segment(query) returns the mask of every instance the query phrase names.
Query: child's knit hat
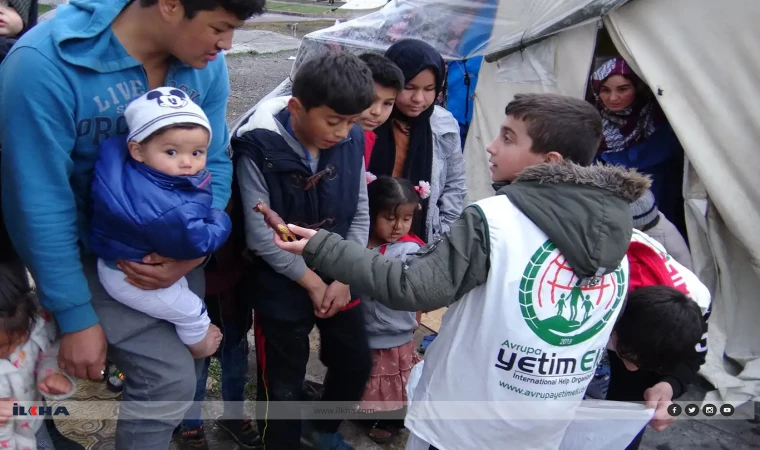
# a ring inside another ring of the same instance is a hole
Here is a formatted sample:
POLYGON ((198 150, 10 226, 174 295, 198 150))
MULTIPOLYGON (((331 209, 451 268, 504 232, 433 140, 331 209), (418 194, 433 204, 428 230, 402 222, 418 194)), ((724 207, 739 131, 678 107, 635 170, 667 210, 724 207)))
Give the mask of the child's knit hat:
POLYGON ((134 141, 140 143, 155 132, 168 126, 188 123, 200 125, 209 131, 209 142, 211 138, 211 128, 208 118, 200 107, 190 99, 188 95, 180 89, 168 87, 161 87, 148 92, 130 103, 124 113, 129 130, 128 141, 134 141))
POLYGON ((645 194, 637 200, 630 204, 633 222, 633 227, 637 229, 642 229, 657 219, 659 213, 654 196, 651 190, 647 190, 645 194))
POLYGON ((30 14, 32 5, 32 0, 10 0, 5 3, 10 5, 19 15, 22 19, 23 25, 26 29, 29 25, 30 14))
POLYGON ((660 285, 674 288, 689 296, 690 294, 688 287, 683 280, 683 276, 679 273, 679 269, 672 267, 668 267, 666 256, 661 254, 651 246, 641 242, 632 241, 627 252, 627 256, 629 263, 629 281, 628 292, 642 287, 660 285))

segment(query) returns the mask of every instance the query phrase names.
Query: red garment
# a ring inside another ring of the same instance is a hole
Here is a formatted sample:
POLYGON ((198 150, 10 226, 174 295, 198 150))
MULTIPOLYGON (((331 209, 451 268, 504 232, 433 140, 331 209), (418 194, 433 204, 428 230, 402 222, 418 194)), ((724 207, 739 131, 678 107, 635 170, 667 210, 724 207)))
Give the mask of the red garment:
POLYGON ((629 262, 629 292, 641 287, 657 285, 662 285, 675 288, 688 295, 689 293, 685 283, 675 283, 674 278, 681 278, 673 265, 666 264, 666 256, 659 253, 653 248, 646 244, 634 241, 630 244, 627 254, 629 262))
POLYGON ((371 155, 377 138, 376 134, 372 131, 364 131, 365 139, 364 159, 365 165, 365 170, 368 170, 371 155))

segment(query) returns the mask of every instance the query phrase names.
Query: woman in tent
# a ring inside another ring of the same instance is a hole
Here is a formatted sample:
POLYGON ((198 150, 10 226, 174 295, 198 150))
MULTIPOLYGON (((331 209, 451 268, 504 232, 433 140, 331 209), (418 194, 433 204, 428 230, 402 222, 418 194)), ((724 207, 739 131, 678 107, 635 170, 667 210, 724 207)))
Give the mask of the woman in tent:
POLYGON ((591 80, 596 105, 602 116, 604 130, 598 158, 604 162, 636 169, 652 177, 652 190, 660 211, 686 236, 684 202, 682 193, 683 173, 683 150, 673 130, 651 91, 622 58, 615 58, 606 62, 593 73, 591 80))
POLYGON ((391 46, 385 55, 401 68, 407 84, 396 99, 396 104, 389 120, 375 130, 377 139, 370 158, 368 171, 377 176, 383 175, 405 178, 416 185, 423 181, 431 184, 431 196, 422 203, 422 212, 417 214, 411 231, 426 242, 430 242, 448 230, 450 225, 461 213, 466 192, 465 181, 465 167, 462 153, 458 123, 450 112, 434 104, 437 97, 443 88, 446 75, 446 68, 442 57, 433 47, 420 40, 404 39, 391 46))

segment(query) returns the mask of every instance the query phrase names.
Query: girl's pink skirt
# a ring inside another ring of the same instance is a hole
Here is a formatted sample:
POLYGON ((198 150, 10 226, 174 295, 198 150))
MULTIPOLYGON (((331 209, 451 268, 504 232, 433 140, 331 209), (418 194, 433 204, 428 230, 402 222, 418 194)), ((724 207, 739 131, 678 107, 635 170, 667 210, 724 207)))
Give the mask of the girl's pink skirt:
POLYGON ((373 349, 373 368, 363 396, 360 408, 365 409, 371 409, 375 411, 394 411, 405 407, 407 402, 406 386, 411 370, 421 359, 414 346, 414 340, 400 346, 387 349, 373 349))

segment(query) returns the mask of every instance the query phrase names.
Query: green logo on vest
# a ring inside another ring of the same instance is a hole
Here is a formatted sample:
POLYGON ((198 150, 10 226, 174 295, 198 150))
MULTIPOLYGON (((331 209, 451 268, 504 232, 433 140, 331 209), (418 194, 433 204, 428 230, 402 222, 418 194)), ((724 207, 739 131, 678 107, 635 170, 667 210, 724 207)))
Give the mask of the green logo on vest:
POLYGON ((546 343, 557 346, 568 346, 581 343, 595 336, 605 327, 623 300, 627 287, 625 273, 621 266, 614 273, 603 276, 596 286, 576 287, 578 279, 551 241, 546 241, 533 255, 523 274, 520 285, 519 298, 522 314, 529 327, 546 343))

